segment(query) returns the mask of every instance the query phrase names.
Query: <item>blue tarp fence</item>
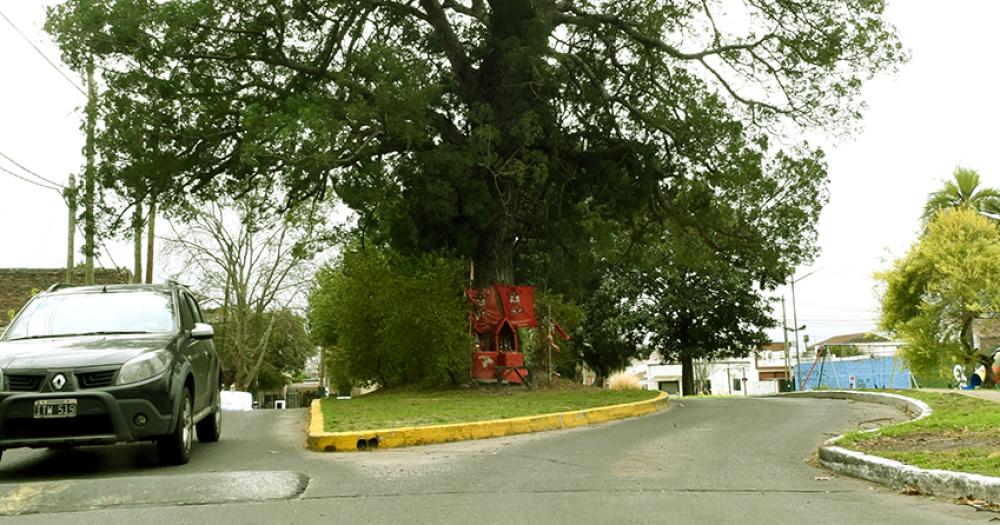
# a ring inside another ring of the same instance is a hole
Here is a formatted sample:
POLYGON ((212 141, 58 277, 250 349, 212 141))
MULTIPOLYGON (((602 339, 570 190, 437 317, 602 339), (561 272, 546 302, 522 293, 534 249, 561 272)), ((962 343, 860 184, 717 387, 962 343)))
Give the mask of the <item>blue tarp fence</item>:
POLYGON ((910 388, 910 373, 902 358, 897 356, 895 360, 895 373, 893 373, 893 357, 877 357, 863 356, 857 357, 836 359, 828 357, 825 362, 817 360, 815 368, 807 382, 805 379, 813 363, 803 363, 796 367, 796 378, 804 380, 804 387, 798 390, 835 389, 851 389, 851 376, 855 377, 854 388, 888 388, 905 389, 910 388))

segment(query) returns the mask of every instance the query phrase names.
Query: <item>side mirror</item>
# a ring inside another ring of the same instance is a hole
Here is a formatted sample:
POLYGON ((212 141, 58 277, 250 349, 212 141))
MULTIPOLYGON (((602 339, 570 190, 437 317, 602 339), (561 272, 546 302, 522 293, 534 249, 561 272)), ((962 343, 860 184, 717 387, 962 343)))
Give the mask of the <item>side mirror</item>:
POLYGON ((196 323, 191 331, 191 338, 198 340, 208 340, 214 338, 214 329, 211 325, 204 323, 196 323))

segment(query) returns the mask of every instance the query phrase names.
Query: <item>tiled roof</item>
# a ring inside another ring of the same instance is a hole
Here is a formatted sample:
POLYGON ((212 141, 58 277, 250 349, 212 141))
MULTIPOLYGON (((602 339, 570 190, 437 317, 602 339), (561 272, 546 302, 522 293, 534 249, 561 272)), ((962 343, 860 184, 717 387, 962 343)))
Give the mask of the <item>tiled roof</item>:
POLYGON ((813 346, 830 346, 847 345, 863 343, 871 343, 888 342, 889 340, 881 336, 868 332, 856 333, 833 336, 824 340, 814 344, 813 346))

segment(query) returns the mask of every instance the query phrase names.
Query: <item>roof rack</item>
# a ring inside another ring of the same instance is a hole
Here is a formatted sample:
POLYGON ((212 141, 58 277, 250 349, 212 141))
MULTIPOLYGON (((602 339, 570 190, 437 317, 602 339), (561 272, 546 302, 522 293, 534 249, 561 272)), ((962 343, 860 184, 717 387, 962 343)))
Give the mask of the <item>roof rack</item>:
POLYGON ((52 292, 65 288, 69 288, 74 286, 74 285, 66 283, 57 283, 52 285, 44 291, 48 292, 52 292))

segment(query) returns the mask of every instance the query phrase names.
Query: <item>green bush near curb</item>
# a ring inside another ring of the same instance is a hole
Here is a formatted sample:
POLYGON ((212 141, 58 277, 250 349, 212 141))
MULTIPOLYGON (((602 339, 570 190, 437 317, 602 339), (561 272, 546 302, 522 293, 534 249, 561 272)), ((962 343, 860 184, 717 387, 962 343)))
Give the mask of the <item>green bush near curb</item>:
POLYGON ((851 432, 836 444, 842 447, 899 461, 925 469, 936 469, 975 473, 990 476, 1000 476, 1000 404, 957 394, 932 393, 915 390, 897 391, 897 393, 926 402, 932 409, 931 415, 923 419, 886 427, 873 432, 851 432))
POLYGON ((642 390, 616 391, 593 388, 589 389, 527 391, 522 389, 505 388, 501 389, 433 391, 394 391, 378 392, 348 400, 324 399, 321 406, 324 419, 324 431, 335 432, 421 426, 503 419, 571 411, 654 399, 660 392, 642 390))

